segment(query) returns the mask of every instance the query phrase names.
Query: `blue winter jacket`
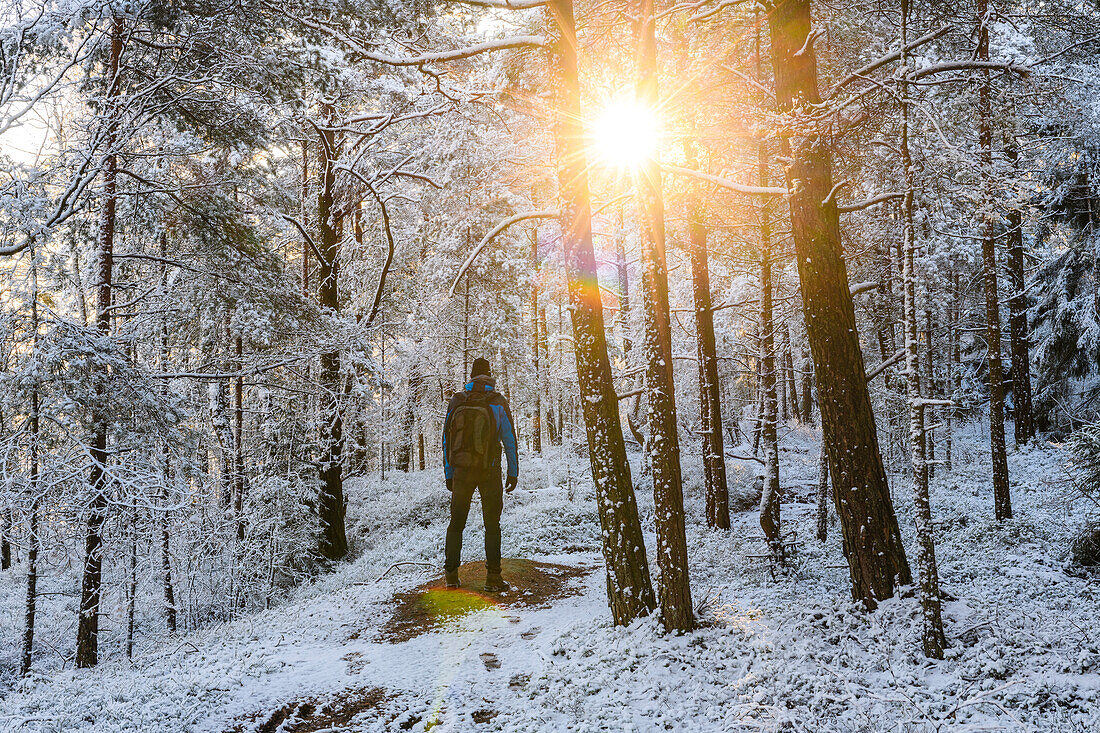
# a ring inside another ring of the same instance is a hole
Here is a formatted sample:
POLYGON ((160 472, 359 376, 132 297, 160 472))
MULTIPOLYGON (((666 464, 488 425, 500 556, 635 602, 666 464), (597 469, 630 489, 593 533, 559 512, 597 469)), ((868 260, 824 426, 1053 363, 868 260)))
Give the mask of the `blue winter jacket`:
POLYGON ((501 464, 501 445, 507 458, 507 476, 512 477, 519 477, 519 467, 517 441, 514 424, 506 398, 495 390, 495 381, 491 377, 479 376, 466 384, 464 391, 456 393, 451 399, 449 403, 443 429, 442 444, 445 478, 452 479, 455 469, 447 460, 447 449, 451 420, 454 410, 464 398, 464 393, 476 390, 483 390, 492 393, 489 399, 489 404, 496 421, 498 444, 494 455, 491 451, 491 467, 499 468, 501 464))

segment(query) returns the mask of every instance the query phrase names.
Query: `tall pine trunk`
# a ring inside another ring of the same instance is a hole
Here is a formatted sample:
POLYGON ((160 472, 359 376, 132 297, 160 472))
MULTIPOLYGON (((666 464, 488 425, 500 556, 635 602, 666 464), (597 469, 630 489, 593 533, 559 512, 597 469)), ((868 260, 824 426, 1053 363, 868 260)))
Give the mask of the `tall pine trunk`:
MULTIPOLYGON (((928 445, 924 419, 925 402, 922 398, 919 371, 917 308, 917 275, 915 269, 916 244, 914 226, 915 171, 910 151, 909 120, 910 111, 909 86, 906 80, 901 87, 901 138, 900 145, 905 184, 903 204, 903 309, 904 313, 907 393, 909 408, 909 437, 918 549, 918 574, 921 594, 923 651, 928 658, 943 659, 946 643, 941 613, 941 600, 932 529, 929 490, 929 466, 925 456, 928 445)), ((909 8, 908 0, 901 0, 901 67, 907 67, 908 22, 909 8)), ((928 360, 933 355, 929 338, 928 360)))
MULTIPOLYGON (((40 467, 39 445, 40 431, 40 409, 41 403, 39 385, 36 377, 32 390, 30 408, 27 421, 29 437, 29 487, 32 494, 28 527, 27 572, 24 612, 24 628, 21 653, 20 675, 25 677, 31 668, 37 607, 38 560, 41 543, 39 535, 41 502, 39 481, 40 467)), ((31 250, 32 283, 31 310, 32 356, 36 358, 38 350, 39 317, 37 305, 38 296, 37 251, 31 250)))
MULTIPOLYGON (((92 496, 87 511, 84 558, 76 644, 75 663, 78 668, 92 667, 98 663, 98 643, 102 580, 103 527, 106 521, 108 505, 107 442, 107 417, 102 403, 108 398, 101 380, 96 386, 96 406, 92 419, 93 438, 89 453, 92 463, 89 480, 92 496)), ((116 151, 118 141, 119 111, 113 107, 120 90, 120 60, 122 52, 123 20, 114 17, 111 24, 110 47, 107 75, 108 85, 104 141, 105 159, 95 273, 96 304, 92 324, 99 337, 107 338, 110 334, 110 311, 112 295, 114 235, 116 217, 118 162, 116 151)))
POLYGON ((566 272, 571 309, 579 396, 586 428, 591 468, 601 526, 602 549, 607 575, 608 600, 614 622, 621 626, 649 613, 656 606, 622 432, 607 348, 604 319, 591 231, 591 208, 583 132, 577 39, 572 0, 550 0, 549 9, 554 36, 552 49, 555 77, 555 149, 566 272))
MULTIPOLYGON (((321 389, 321 436, 320 483, 317 508, 321 525, 319 552, 325 559, 338 560, 347 555, 348 547, 345 526, 345 510, 342 477, 343 449, 344 445, 342 408, 341 359, 339 350, 334 347, 320 354, 319 382, 321 389)), ((340 310, 338 287, 340 257, 337 214, 334 204, 335 188, 335 168, 339 152, 335 132, 328 126, 320 128, 318 169, 320 188, 318 199, 318 219, 320 235, 320 250, 318 260, 318 296, 321 307, 337 316, 340 310)), ((323 120, 328 124, 334 115, 327 105, 322 111, 323 120)))
MULTIPOLYGON (((1011 365, 1010 370, 1014 400, 1014 437, 1017 445, 1022 445, 1035 436, 1029 356, 1029 335, 1024 257, 1022 204, 1020 193, 1009 202, 1006 275, 1011 293, 1007 300, 1008 308, 1011 365)), ((1018 174, 1018 147, 1014 137, 1009 137, 1005 152, 1014 174, 1018 174)), ((1100 297, 1100 287, 1097 287, 1097 297, 1100 297)), ((1014 190, 1019 191, 1019 187, 1014 185, 1014 190)))
MULTIPOLYGON (((688 568, 680 457, 673 373, 662 181, 657 155, 656 150, 639 168, 635 176, 635 185, 639 200, 643 311, 645 323, 643 346, 645 357, 649 431, 648 446, 653 482, 657 544, 657 562, 660 572, 658 590, 661 620, 665 629, 687 631, 694 625, 688 568)), ((656 111, 659 107, 654 8, 652 0, 636 0, 639 44, 637 91, 638 100, 644 108, 656 111)))
MULTIPOLYGON (((832 157, 828 142, 816 130, 791 130, 791 162, 787 171, 790 199, 792 234, 800 278, 807 335, 815 369, 824 437, 828 445, 830 472, 851 578, 853 597, 873 609, 879 600, 893 596, 896 585, 909 583, 911 579, 879 449, 876 427, 865 377, 865 369, 841 243, 838 211, 833 197, 832 157)), ((810 0, 781 0, 768 13, 776 81, 776 98, 781 111, 820 103, 817 85, 816 53, 812 45, 810 0)))
MULTIPOLYGON (((979 87, 979 141, 983 179, 982 215, 983 219, 981 252, 983 264, 986 323, 986 337, 988 348, 988 382, 990 397, 990 442, 995 516, 999 520, 1012 518, 1012 511, 1006 450, 1005 425, 1005 403, 997 268, 995 244, 996 223, 992 209, 994 176, 992 143, 993 129, 990 70, 982 69, 979 87)), ((979 30, 977 57, 979 61, 989 61, 989 24, 991 20, 987 0, 978 0, 978 14, 979 30)))
MULTIPOLYGON (((760 215, 761 254, 760 285, 761 289, 760 350, 759 360, 761 391, 761 421, 760 436, 765 458, 765 474, 759 510, 759 520, 773 561, 780 563, 784 562, 782 534, 778 444, 776 423, 778 406, 774 333, 774 318, 772 276, 772 246, 768 202, 761 204, 760 215)), ((758 186, 766 185, 767 160, 762 142, 759 146, 759 169, 758 186)))
POLYGON ((728 490, 724 449, 722 409, 709 273, 707 231, 702 218, 702 209, 698 202, 694 200, 689 225, 689 251, 691 262, 693 299, 694 301, 700 394, 700 405, 706 512, 707 525, 712 528, 730 529, 728 490))
MULTIPOLYGON (((168 633, 174 635, 177 630, 177 613, 171 566, 168 496, 170 477, 170 445, 165 441, 162 448, 162 479, 159 493, 160 509, 156 514, 159 525, 159 544, 160 548, 165 620, 168 633)), ((158 320, 158 367, 162 374, 167 373, 170 354, 167 319, 168 304, 167 299, 168 287, 167 264, 167 233, 162 230, 159 237, 160 257, 166 262, 161 264, 160 281, 161 313, 158 320)), ((166 403, 168 398, 168 379, 161 377, 161 397, 166 403)))

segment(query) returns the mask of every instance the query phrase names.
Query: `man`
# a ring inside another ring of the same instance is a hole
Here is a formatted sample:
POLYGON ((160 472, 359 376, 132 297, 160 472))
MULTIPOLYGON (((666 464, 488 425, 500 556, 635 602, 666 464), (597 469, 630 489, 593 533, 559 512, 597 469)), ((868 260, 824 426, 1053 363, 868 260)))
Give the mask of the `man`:
POLYGON ((512 493, 518 482, 518 459, 516 435, 507 400, 495 390, 495 381, 490 374, 490 363, 482 357, 473 362, 470 382, 450 400, 444 425, 442 443, 446 484, 451 493, 450 520, 446 536, 445 563, 446 584, 448 588, 459 588, 458 568, 460 564, 462 537, 474 491, 480 493, 485 528, 486 578, 485 591, 504 592, 510 587, 501 577, 501 535, 500 522, 505 488, 501 482, 501 445, 507 457, 506 493, 512 493))

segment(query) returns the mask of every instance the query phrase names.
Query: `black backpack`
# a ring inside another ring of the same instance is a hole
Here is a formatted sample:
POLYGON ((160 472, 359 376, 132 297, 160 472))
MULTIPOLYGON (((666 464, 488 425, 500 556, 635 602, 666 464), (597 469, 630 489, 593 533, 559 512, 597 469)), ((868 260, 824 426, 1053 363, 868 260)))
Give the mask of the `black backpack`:
POLYGON ((491 449, 496 438, 496 424, 489 402, 492 393, 485 391, 471 391, 463 393, 462 399, 454 408, 451 419, 447 459, 451 466, 466 470, 481 470, 489 467, 491 449))

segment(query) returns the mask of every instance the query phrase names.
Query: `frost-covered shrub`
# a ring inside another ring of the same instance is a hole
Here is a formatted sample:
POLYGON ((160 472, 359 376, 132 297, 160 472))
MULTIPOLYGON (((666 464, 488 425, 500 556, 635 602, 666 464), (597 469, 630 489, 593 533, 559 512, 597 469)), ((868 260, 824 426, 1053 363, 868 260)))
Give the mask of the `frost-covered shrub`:
POLYGON ((743 473, 737 477, 731 477, 728 488, 729 494, 729 506, 731 511, 748 511, 758 508, 762 494, 764 481, 763 476, 751 473, 743 473))
POLYGON ((254 586, 257 590, 264 589, 269 593, 277 589, 285 589, 317 571, 316 540, 319 530, 317 514, 309 508, 306 500, 309 489, 299 482, 293 482, 281 477, 264 477, 252 487, 253 494, 247 518, 246 557, 245 566, 252 569, 254 586))
MULTIPOLYGON (((1074 453, 1074 465, 1077 475, 1075 483, 1085 497, 1100 507, 1100 424, 1093 424, 1078 431, 1072 437, 1070 443, 1074 453)), ((1072 538, 1070 549, 1070 561, 1073 566, 1083 568, 1093 568, 1100 567, 1100 519, 1093 518, 1072 538)))

